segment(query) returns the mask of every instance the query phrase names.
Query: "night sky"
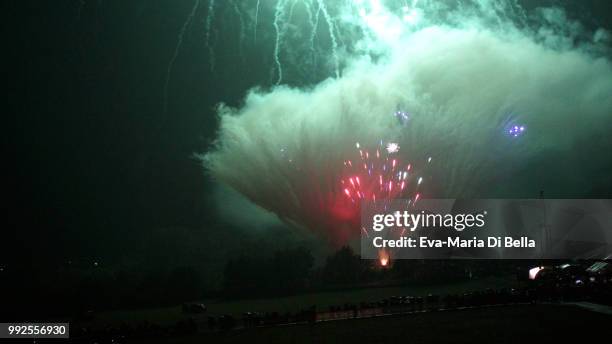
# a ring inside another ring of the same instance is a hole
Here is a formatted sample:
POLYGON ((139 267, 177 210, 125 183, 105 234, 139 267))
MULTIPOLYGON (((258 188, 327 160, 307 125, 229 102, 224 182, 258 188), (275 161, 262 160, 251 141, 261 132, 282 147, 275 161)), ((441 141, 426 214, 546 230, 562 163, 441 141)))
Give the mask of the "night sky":
POLYGON ((131 1, 88 1, 81 7, 79 1, 42 2, 25 1, 3 13, 14 20, 7 33, 5 75, 9 108, 4 138, 6 144, 4 226, 0 262, 25 264, 53 264, 69 260, 101 259, 107 261, 119 259, 154 229, 175 226, 204 229, 217 221, 211 209, 208 191, 210 184, 198 162, 191 158, 193 152, 204 150, 211 141, 217 124, 212 107, 221 100, 232 102, 238 100, 253 74, 233 80, 228 75, 210 76, 202 37, 196 31, 186 35, 170 81, 168 114, 163 113, 163 88, 168 62, 174 50, 179 29, 193 2, 131 1))
MULTIPOLYGON (((143 243, 158 234, 160 244, 174 233, 192 243, 202 240, 202 251, 217 244, 206 233, 224 231, 227 226, 215 210, 214 185, 192 153, 205 151, 214 139, 219 124, 213 108, 220 101, 238 106, 247 89, 270 79, 270 69, 254 67, 271 65, 269 32, 261 31, 262 44, 245 46, 243 53, 249 56, 248 64, 240 55, 237 46, 228 40, 218 41, 217 65, 223 66, 211 74, 200 14, 194 21, 195 28, 186 31, 180 51, 173 66, 168 91, 168 112, 164 113, 164 84, 169 63, 176 48, 177 37, 194 1, 24 1, 12 6, 3 5, 5 38, 3 53, 6 106, 4 132, 3 223, 0 244, 0 264, 8 266, 54 266, 69 261, 123 264, 139 254, 143 243)), ((221 12, 216 26, 225 35, 237 35, 237 23, 221 12)), ((161 248, 161 260, 185 249, 178 241, 161 248)), ((593 13, 609 13, 609 1, 593 1, 593 13)), ((597 17, 597 24, 609 27, 610 18, 597 17)))

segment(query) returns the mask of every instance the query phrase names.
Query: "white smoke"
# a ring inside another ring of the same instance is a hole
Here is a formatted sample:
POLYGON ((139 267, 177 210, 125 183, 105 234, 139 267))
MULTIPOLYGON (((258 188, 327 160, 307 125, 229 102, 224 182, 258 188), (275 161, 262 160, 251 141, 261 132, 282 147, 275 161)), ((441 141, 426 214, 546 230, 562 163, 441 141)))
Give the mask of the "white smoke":
MULTIPOLYGON (((586 32, 580 25, 567 19, 560 9, 538 10, 534 15, 539 25, 522 26, 529 18, 517 7, 502 7, 491 1, 479 1, 477 6, 466 9, 436 8, 445 13, 444 20, 427 19, 427 9, 420 8, 398 34, 385 32, 386 24, 395 25, 396 19, 380 19, 392 11, 383 7, 378 9, 382 17, 371 19, 363 25, 374 28, 355 45, 364 48, 347 59, 341 76, 306 89, 279 86, 267 91, 251 89, 240 109, 219 105, 221 123, 216 147, 202 158, 212 175, 287 222, 327 233, 350 231, 331 218, 329 209, 340 190, 339 181, 343 162, 354 153, 356 141, 365 147, 375 146, 380 140, 399 142, 401 158, 419 165, 429 157, 433 160, 425 176, 429 182, 427 197, 483 197, 500 188, 499 183, 521 189, 516 174, 550 152, 555 152, 555 157, 571 160, 572 149, 592 136, 599 141, 592 152, 599 152, 610 144, 610 139, 602 139, 602 130, 612 128, 612 65, 602 54, 607 51, 608 33, 602 29, 593 33, 587 41, 578 41, 586 32), (512 125, 524 126, 525 132, 517 137, 507 134, 512 125), (393 114, 399 110, 408 114, 408 120, 400 120, 393 114), (374 62, 371 56, 368 46, 378 54, 374 62), (384 37, 384 42, 371 45, 378 37, 384 37)), ((549 170, 537 171, 581 184, 588 183, 588 167, 559 170, 552 163, 549 170)), ((341 241, 349 235, 341 234, 341 241)))

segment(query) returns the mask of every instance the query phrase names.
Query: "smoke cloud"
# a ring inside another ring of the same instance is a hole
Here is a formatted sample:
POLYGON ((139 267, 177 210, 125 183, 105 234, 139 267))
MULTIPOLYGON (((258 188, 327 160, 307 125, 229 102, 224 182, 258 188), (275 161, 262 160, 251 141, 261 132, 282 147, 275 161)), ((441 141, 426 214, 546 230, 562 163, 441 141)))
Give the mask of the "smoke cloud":
POLYGON ((341 75, 307 88, 279 85, 269 89, 255 88, 248 92, 242 106, 234 108, 222 104, 217 108, 221 120, 216 147, 202 157, 206 169, 216 178, 287 223, 317 232, 337 243, 344 243, 359 232, 358 219, 338 216, 338 207, 345 203, 342 182, 346 161, 359 161, 356 147, 373 152, 389 143, 397 143, 399 148, 394 157, 413 166, 411 183, 423 177, 422 197, 440 198, 499 197, 537 197, 539 189, 558 197, 582 197, 587 193, 589 183, 608 163, 605 153, 612 145, 608 132, 612 125, 612 67, 607 57, 609 36, 603 28, 590 33, 578 24, 569 20, 561 9, 540 9, 529 15, 516 6, 500 8, 495 2, 481 1, 468 8, 417 5, 397 10, 383 6, 345 9, 336 25, 358 25, 364 32, 341 57, 341 75))

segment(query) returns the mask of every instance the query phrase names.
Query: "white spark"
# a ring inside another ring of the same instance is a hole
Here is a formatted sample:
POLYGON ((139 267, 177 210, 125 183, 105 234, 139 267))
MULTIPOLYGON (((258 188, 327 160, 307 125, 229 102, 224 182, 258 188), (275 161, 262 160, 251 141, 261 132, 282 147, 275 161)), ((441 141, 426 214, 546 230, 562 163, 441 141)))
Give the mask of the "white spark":
POLYGON ((392 142, 388 143, 386 148, 389 154, 390 153, 396 153, 399 151, 400 147, 398 143, 395 143, 392 142))

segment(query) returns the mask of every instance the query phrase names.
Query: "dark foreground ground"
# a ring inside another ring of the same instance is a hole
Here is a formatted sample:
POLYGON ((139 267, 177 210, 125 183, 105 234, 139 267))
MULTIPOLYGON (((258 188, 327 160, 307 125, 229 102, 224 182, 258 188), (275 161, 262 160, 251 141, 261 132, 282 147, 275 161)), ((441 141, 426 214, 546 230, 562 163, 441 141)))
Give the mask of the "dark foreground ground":
POLYGON ((316 323, 315 325, 292 325, 263 328, 254 328, 222 332, 204 333, 186 337, 148 339, 138 343, 295 343, 482 343, 573 343, 596 342, 607 343, 612 337, 612 316, 598 313, 567 305, 541 305, 520 305, 491 307, 478 309, 444 311, 363 319, 341 320, 316 323))

